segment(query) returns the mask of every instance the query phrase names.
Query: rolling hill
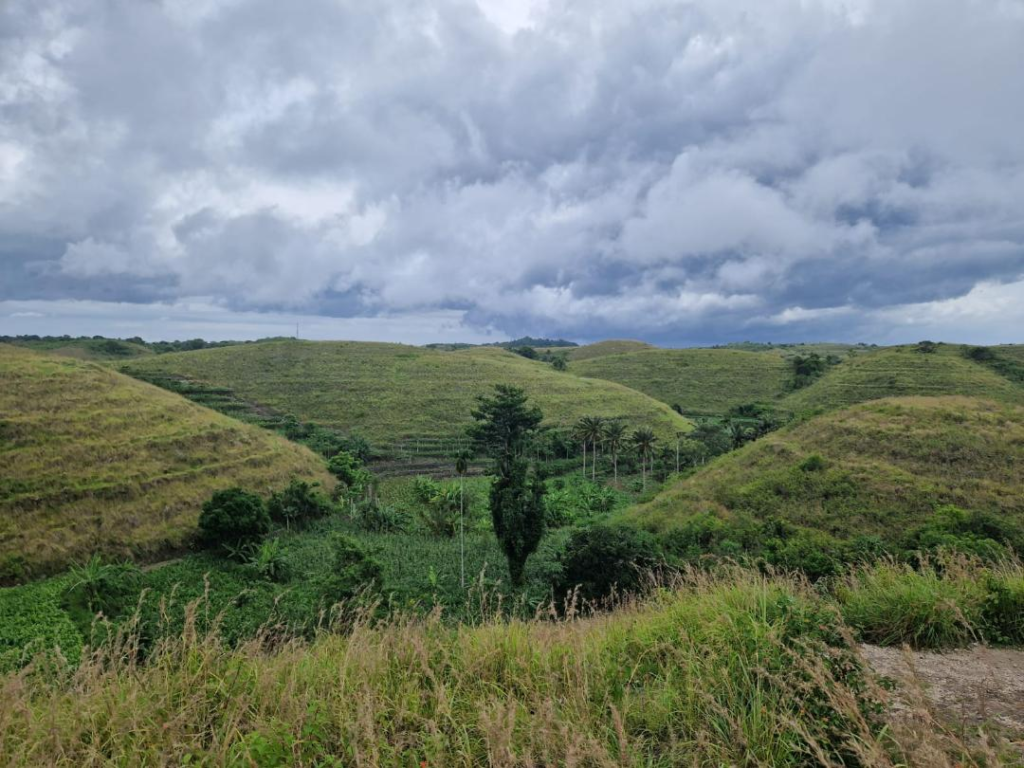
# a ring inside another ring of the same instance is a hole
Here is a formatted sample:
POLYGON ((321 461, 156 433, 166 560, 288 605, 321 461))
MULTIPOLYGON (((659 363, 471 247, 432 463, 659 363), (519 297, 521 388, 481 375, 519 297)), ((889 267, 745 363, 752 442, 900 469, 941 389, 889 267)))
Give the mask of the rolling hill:
POLYGON ((754 402, 772 403, 784 394, 791 378, 790 367, 783 356, 776 352, 753 352, 725 349, 650 349, 571 362, 570 371, 581 376, 612 381, 642 392, 666 404, 679 406, 685 415, 720 415, 733 406, 754 402))
POLYGON ((6 341, 0 339, 0 342, 47 354, 65 356, 82 360, 101 361, 120 360, 153 354, 152 350, 142 344, 119 339, 101 338, 71 338, 47 337, 41 338, 7 337, 6 341))
POLYGON ((1024 523, 1024 407, 965 397, 897 398, 868 402, 817 417, 769 435, 719 459, 627 514, 634 521, 654 529, 669 529, 701 511, 710 511, 726 519, 747 516, 762 520, 773 518, 824 531, 840 537, 863 533, 883 536, 901 531, 928 518, 938 505, 953 504, 965 509, 1009 515, 1024 523))
POLYGON ((42 354, 0 344, 0 581, 13 581, 49 572, 96 552, 125 556, 151 556, 183 545, 194 528, 201 505, 214 490, 238 484, 263 493, 286 484, 293 475, 331 483, 320 459, 309 451, 258 428, 245 425, 98 364, 42 354))
POLYGON ((888 347, 858 354, 829 370, 823 377, 806 388, 796 391, 781 401, 781 407, 796 413, 832 410, 865 401, 889 397, 961 395, 1024 403, 1024 389, 988 367, 966 358, 961 347, 952 345, 939 345, 934 353, 922 353, 914 346, 888 347))
POLYGON ((490 392, 496 383, 521 385, 544 412, 547 424, 569 426, 583 415, 621 417, 632 425, 646 424, 665 437, 690 428, 689 422, 675 414, 669 407, 638 392, 610 382, 583 379, 498 348, 484 347, 447 351, 383 343, 282 341, 158 356, 126 363, 124 371, 156 382, 165 376, 229 390, 235 397, 327 427, 358 432, 387 453, 405 442, 459 439, 470 420, 476 396, 490 392))
POLYGON ((645 342, 632 340, 607 340, 582 346, 569 348, 550 347, 545 350, 557 354, 564 354, 567 360, 571 362, 592 359, 612 355, 616 355, 648 349, 655 349, 655 347, 645 342))

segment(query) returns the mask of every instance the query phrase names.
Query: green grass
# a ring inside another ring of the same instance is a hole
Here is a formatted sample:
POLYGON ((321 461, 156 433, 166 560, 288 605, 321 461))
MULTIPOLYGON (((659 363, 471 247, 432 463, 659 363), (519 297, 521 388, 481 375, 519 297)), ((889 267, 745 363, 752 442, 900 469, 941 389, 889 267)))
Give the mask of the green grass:
POLYGON ((888 397, 962 395, 1024 403, 1024 390, 989 368, 964 358, 961 347, 954 345, 940 345, 937 352, 927 354, 918 352, 914 346, 894 347, 859 353, 832 369, 816 382, 786 397, 781 404, 783 408, 797 413, 831 410, 866 401, 888 397))
POLYGON ((125 371, 142 376, 171 375, 231 389, 240 398, 328 427, 358 432, 379 448, 395 452, 419 439, 456 439, 463 435, 477 396, 488 393, 496 383, 521 385, 545 414, 546 424, 568 427, 584 414, 623 418, 633 425, 647 424, 665 437, 689 429, 689 423, 664 405, 637 392, 608 382, 584 380, 498 348, 477 348, 455 351, 443 351, 392 344, 345 342, 290 342, 273 342, 157 356, 125 364, 125 371))
POLYGON ((141 344, 122 340, 75 338, 71 339, 47 338, 35 340, 24 339, 12 340, 11 344, 34 351, 92 361, 116 361, 154 354, 152 350, 141 344))
POLYGON ((659 494, 653 501, 629 510, 630 519, 658 530, 680 525, 705 509, 725 519, 778 519, 845 538, 860 534, 888 537, 901 534, 929 519, 938 505, 953 504, 965 509, 995 513, 1024 522, 1024 407, 961 397, 938 398, 896 398, 870 402, 808 420, 769 435, 719 459, 659 494))
POLYGON ((54 571, 95 552, 148 558, 183 545, 193 532, 201 504, 216 490, 238 484, 264 494, 285 484, 295 475, 331 483, 322 461, 309 451, 258 428, 247 426, 97 364, 0 345, 0 579, 10 582, 54 571))
POLYGON ((646 342, 631 340, 606 340, 582 346, 570 348, 544 348, 554 354, 564 354, 569 362, 592 359, 605 356, 621 354, 655 348, 646 342))
POLYGON ((571 362, 570 371, 581 376, 612 381, 642 392, 666 404, 678 405, 686 415, 721 415, 731 407, 752 402, 773 403, 785 393, 792 377, 789 365, 781 354, 776 352, 753 352, 725 349, 649 349, 623 354, 617 354, 571 362))

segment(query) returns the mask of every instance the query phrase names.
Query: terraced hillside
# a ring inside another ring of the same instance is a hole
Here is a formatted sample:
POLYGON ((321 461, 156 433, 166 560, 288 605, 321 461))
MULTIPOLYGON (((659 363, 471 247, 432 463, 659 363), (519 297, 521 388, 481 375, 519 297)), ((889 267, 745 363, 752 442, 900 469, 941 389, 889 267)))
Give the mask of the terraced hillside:
POLYGON ((791 378, 790 366, 782 354, 774 351, 752 352, 724 349, 648 349, 640 351, 594 358, 571 363, 570 371, 584 377, 613 381, 644 393, 669 405, 678 405, 686 415, 720 415, 733 406, 753 402, 771 403, 783 395, 791 378))
POLYGON ((891 347, 858 354, 831 369, 827 374, 813 384, 786 397, 782 402, 783 407, 794 412, 831 410, 870 400, 898 396, 926 396, 963 395, 1024 403, 1024 390, 988 367, 966 358, 960 345, 939 345, 934 353, 922 353, 914 346, 891 347))
POLYGON ((327 427, 358 431, 379 449, 388 450, 406 442, 453 439, 462 437, 477 395, 488 393, 496 383, 521 385, 544 412, 548 424, 569 426, 583 415, 621 417, 632 425, 649 425, 664 437, 689 429, 689 422, 675 414, 669 407, 633 390, 610 382, 583 379, 501 349, 478 347, 454 352, 383 343, 282 341, 158 356, 126 364, 125 371, 157 382, 162 375, 229 389, 234 396, 327 427))
POLYGON ((890 535, 928 519, 938 505, 953 504, 965 509, 1007 515, 1024 522, 1024 407, 965 397, 937 398, 898 398, 873 401, 821 416, 771 434, 721 458, 662 493, 651 502, 631 509, 630 518, 646 526, 661 530, 680 525, 695 514, 708 510, 723 518, 780 519, 842 537, 857 534, 890 535))
POLYGON ((52 571, 95 552, 137 556, 150 556, 183 545, 194 528, 201 505, 214 490, 237 484, 266 493, 297 476, 331 482, 316 455, 264 430, 242 424, 179 397, 96 364, 0 345, 0 581, 12 581, 52 571))

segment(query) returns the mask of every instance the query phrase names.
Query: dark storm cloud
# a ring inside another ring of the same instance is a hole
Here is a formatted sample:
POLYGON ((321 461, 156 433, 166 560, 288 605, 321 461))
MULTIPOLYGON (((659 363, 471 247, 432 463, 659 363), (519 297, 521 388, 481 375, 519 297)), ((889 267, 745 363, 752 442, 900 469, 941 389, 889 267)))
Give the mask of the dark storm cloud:
MULTIPOLYGON (((577 337, 641 336, 666 343, 711 343, 738 338, 921 336, 952 326, 994 339, 1007 336, 1006 308, 1024 297, 1024 7, 1022 0, 731 0, 527 3, 312 0, 300 8, 271 0, 16 2, 0 11, 0 300, 103 301, 130 320, 132 302, 163 302, 179 313, 200 296, 209 318, 254 311, 347 317, 428 317, 453 334, 524 333, 577 337)), ((382 319, 382 334, 412 326, 382 319)), ((42 313, 35 303, 18 317, 42 313)))

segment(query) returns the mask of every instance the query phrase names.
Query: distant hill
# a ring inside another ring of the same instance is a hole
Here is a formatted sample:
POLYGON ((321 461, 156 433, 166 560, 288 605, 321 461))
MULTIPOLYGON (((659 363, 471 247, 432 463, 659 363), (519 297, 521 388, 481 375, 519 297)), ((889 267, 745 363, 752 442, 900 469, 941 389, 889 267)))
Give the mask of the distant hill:
POLYGON ((562 339, 551 339, 526 336, 508 341, 491 343, 482 345, 510 349, 518 347, 551 348, 574 348, 579 346, 577 343, 562 339))
POLYGON ((94 336, 88 337, 20 335, 22 336, 0 336, 0 342, 38 351, 86 360, 115 361, 144 355, 211 348, 256 342, 242 341, 206 341, 200 338, 185 340, 148 342, 139 337, 123 339, 94 336))
POLYGON ((669 405, 678 405, 686 415, 720 415, 733 406, 754 402, 773 403, 783 396, 792 377, 789 363, 779 352, 753 352, 728 349, 666 349, 646 348, 639 351, 587 358, 571 362, 570 370, 581 376, 614 381, 642 392, 669 405))
POLYGON ((1024 407, 964 397, 901 398, 872 401, 820 416, 771 434, 719 459, 658 495, 652 502, 631 509, 629 518, 652 529, 673 528, 699 512, 710 511, 725 519, 747 516, 762 520, 775 518, 842 537, 857 534, 891 535, 930 517, 938 505, 953 504, 969 510, 993 512, 1024 521, 1024 407))
POLYGON ((615 383, 582 379, 499 348, 479 347, 456 351, 443 351, 395 344, 350 342, 290 342, 267 343, 150 357, 125 363, 125 371, 154 381, 163 375, 230 389, 235 396, 323 426, 359 432, 379 449, 396 450, 400 444, 426 440, 461 440, 477 396, 491 392, 494 384, 506 383, 522 386, 545 413, 547 424, 569 426, 583 415, 622 417, 634 424, 647 424, 665 437, 689 429, 689 423, 662 403, 615 383))
POLYGON ((931 352, 920 352, 918 345, 881 348, 857 354, 831 369, 816 382, 787 396, 781 403, 781 407, 794 412, 823 411, 836 409, 860 402, 894 396, 915 395, 925 396, 964 395, 1024 403, 1024 389, 996 371, 965 356, 963 346, 940 344, 931 352))
POLYGON ((567 352, 566 357, 569 362, 584 360, 611 355, 615 355, 647 349, 654 349, 654 347, 646 342, 630 340, 607 340, 574 348, 567 352))
POLYGON ((248 426, 100 365, 0 344, 0 582, 55 571, 94 552, 146 558, 183 545, 193 531, 201 504, 216 490, 237 484, 265 494, 286 484, 293 475, 331 483, 321 459, 306 450, 264 430, 248 426))

